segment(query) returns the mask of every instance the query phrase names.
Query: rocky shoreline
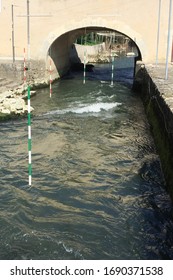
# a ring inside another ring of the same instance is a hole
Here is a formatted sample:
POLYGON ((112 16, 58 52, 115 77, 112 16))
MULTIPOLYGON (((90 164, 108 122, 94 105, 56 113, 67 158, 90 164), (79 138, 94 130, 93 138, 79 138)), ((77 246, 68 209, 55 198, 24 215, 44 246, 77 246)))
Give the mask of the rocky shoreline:
POLYGON ((17 115, 15 116, 23 115, 28 112, 27 103, 26 105, 27 92, 24 87, 23 85, 21 86, 20 86, 16 89, 6 91, 0 94, 0 120, 8 119, 9 117, 13 116, 17 115))
MULTIPOLYGON (((19 85, 17 88, 8 90, 1 92, 0 93, 0 121, 2 121, 17 117, 26 115, 28 113, 27 100, 27 86, 23 84, 24 85, 19 85)), ((30 84, 31 92, 30 90, 31 97, 35 95, 36 95, 36 89, 46 87, 48 86, 48 82, 43 81, 41 82, 35 81, 35 83, 30 84)), ((35 108, 31 107, 31 111, 35 110, 33 109, 35 108)))

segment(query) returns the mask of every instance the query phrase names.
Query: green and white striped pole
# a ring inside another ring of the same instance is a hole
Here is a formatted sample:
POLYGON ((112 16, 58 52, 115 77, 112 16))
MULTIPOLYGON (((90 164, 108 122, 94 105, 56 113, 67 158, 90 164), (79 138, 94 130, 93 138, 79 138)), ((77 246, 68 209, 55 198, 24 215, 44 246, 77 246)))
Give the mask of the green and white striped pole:
POLYGON ((114 82, 114 56, 112 55, 111 54, 112 58, 112 69, 111 82, 111 86, 113 86, 114 82))
POLYGON ((31 139, 31 113, 30 98, 30 88, 28 85, 28 163, 29 179, 29 186, 31 186, 32 176, 32 167, 31 152, 31 148, 32 144, 31 139))

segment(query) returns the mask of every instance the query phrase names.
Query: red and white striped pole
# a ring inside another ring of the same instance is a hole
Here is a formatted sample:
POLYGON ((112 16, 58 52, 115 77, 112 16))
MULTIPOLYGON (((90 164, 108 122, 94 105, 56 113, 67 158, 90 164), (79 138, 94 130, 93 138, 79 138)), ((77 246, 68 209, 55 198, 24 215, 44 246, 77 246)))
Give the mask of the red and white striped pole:
POLYGON ((26 87, 26 56, 25 47, 24 50, 24 87, 26 87))
POLYGON ((51 75, 52 71, 52 67, 51 60, 50 58, 50 70, 49 68, 50 74, 50 99, 52 96, 52 73, 51 75))

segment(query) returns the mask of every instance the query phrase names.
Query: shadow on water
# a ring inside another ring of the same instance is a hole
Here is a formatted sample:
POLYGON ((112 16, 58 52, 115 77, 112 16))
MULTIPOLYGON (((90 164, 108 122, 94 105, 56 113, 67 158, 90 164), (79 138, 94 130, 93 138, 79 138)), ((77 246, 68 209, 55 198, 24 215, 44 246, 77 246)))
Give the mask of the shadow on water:
MULTIPOLYGON (((134 75, 135 59, 132 57, 124 57, 120 58, 115 58, 114 63, 113 61, 114 69, 113 71, 114 75, 113 80, 129 88, 131 88, 133 83, 134 75)), ((100 79, 104 82, 110 82, 111 84, 112 77, 111 79, 112 73, 112 63, 106 63, 102 64, 86 64, 86 80, 100 81, 100 79)), ((85 66, 81 63, 77 63, 73 65, 72 64, 72 68, 70 72, 61 79, 75 79, 80 77, 81 79, 81 75, 79 75, 79 71, 83 72, 85 66)))

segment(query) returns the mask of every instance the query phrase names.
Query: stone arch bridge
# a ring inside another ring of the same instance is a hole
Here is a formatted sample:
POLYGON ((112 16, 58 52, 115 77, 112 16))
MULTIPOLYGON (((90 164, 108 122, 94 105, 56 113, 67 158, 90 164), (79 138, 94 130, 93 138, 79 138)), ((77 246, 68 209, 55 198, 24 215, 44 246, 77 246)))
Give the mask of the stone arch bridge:
MULTIPOLYGON (((157 41, 158 31, 159 0, 86 0, 1 0, 0 19, 0 36, 1 40, 0 47, 0 58, 12 59, 12 44, 16 59, 23 57, 23 50, 25 46, 28 51, 28 58, 32 61, 36 63, 37 70, 41 69, 46 72, 48 68, 48 59, 51 49, 51 56, 56 70, 55 77, 62 74, 69 68, 69 53, 71 48, 77 37, 90 31, 103 31, 107 30, 120 32, 130 38, 135 44, 138 50, 138 59, 142 60, 147 63, 154 63, 156 58, 157 41), (12 23, 12 4, 13 6, 13 26, 12 23)), ((168 29, 169 0, 164 0, 161 6, 160 13, 160 27, 159 38, 158 61, 164 64, 166 56, 168 29)))

